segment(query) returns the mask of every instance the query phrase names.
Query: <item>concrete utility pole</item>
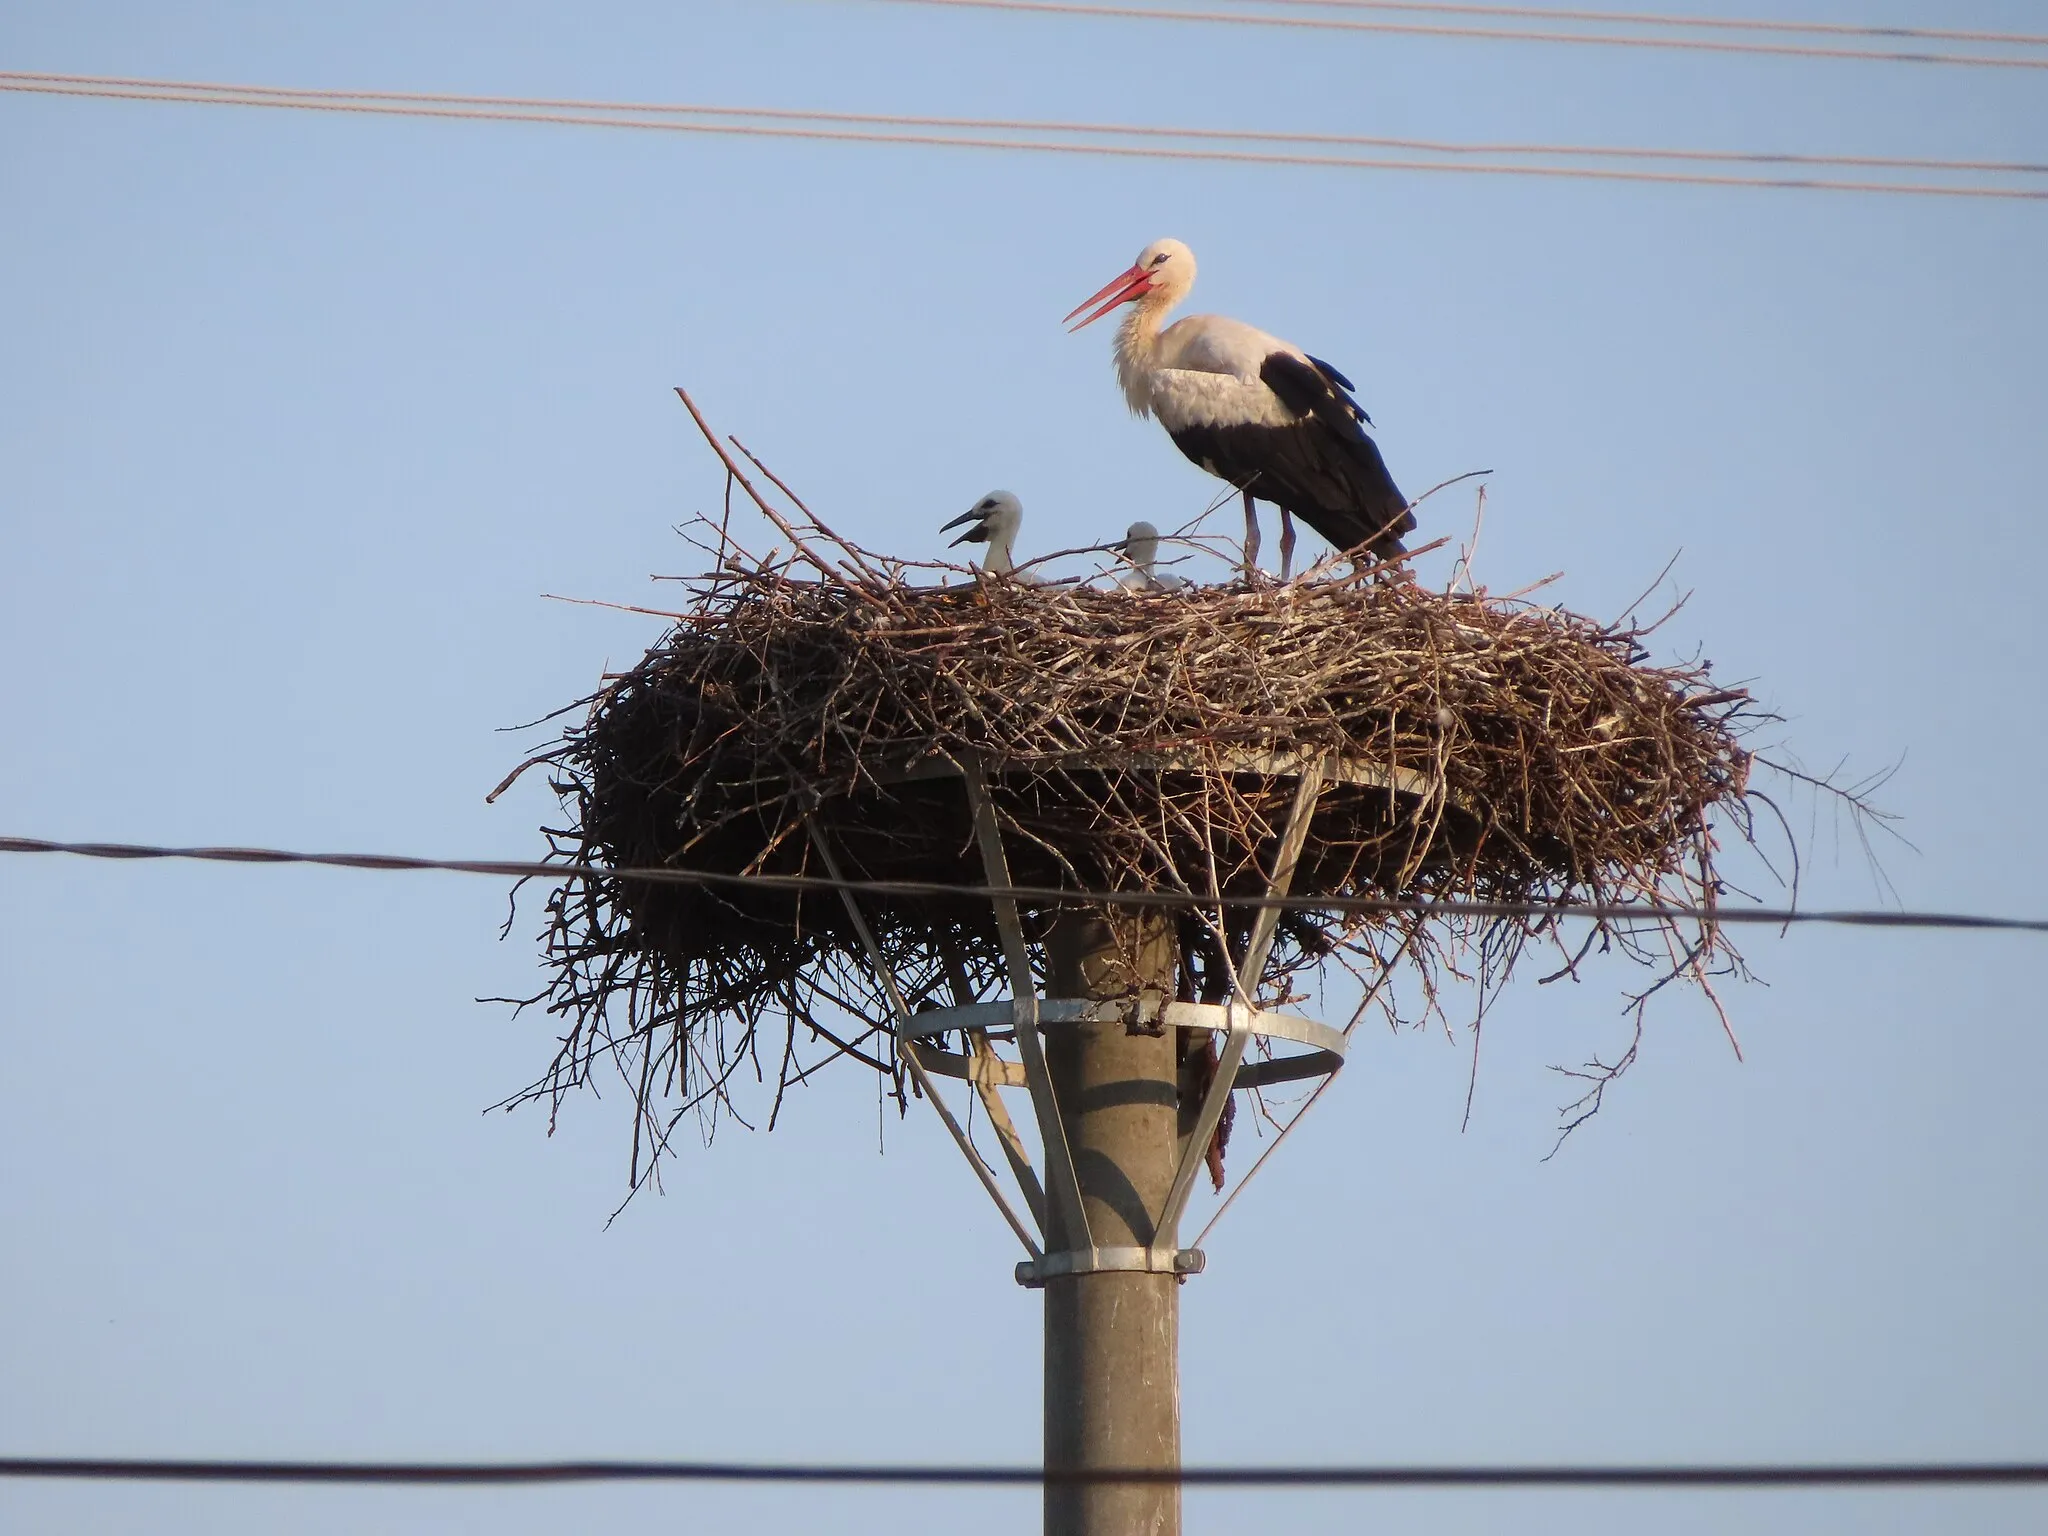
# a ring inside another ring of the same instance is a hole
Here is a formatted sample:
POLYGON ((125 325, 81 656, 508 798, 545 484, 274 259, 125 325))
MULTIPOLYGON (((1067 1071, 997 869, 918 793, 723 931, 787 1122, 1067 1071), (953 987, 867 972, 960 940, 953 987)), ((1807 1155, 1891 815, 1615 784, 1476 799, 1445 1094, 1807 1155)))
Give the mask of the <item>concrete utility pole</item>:
MULTIPOLYGON (((1050 1277, 1044 1282, 1044 1453, 1047 1470, 1179 1467, 1178 1275, 1100 1270, 1050 1277)), ((1094 1244, 1148 1248, 1155 1242, 1154 1217, 1165 1208, 1180 1156, 1175 1029, 1114 1021, 1073 1025, 1048 1036, 1046 1055, 1094 1244)), ((1173 923, 1154 913, 1062 917, 1047 939, 1053 995, 1077 999, 1129 1000, 1145 992, 1163 1003, 1174 998, 1178 949, 1173 923)), ((1051 1484, 1044 1497, 1046 1536, 1179 1536, 1180 1494, 1177 1484, 1051 1484)), ((1050 1212, 1049 1249, 1079 1248, 1086 1239, 1063 1232, 1050 1212)))
MULTIPOLYGON (((1328 1075, 1342 1065, 1344 1035, 1306 1018, 1257 1008, 1255 998, 1275 933, 1278 907, 1260 909, 1236 957, 1224 956, 1232 994, 1230 1002, 1180 1002, 1178 921, 1156 910, 1059 909, 1041 938, 1045 997, 1016 898, 992 796, 972 764, 962 772, 1012 996, 978 1002, 956 969, 954 1007, 910 1009, 850 889, 840 894, 891 1001, 903 1061, 1030 1256, 1015 1270, 1019 1283, 1044 1289, 1044 1439, 1046 1536, 1179 1536, 1179 1482, 1064 1482, 1059 1472, 1179 1470, 1178 1308, 1180 1280, 1204 1267, 1200 1251, 1179 1248, 1179 1224, 1233 1089, 1328 1075), (1019 1213, 935 1086, 934 1074, 966 1080, 988 1112, 1031 1219, 1019 1213), (1044 1154, 1042 1181, 996 1090, 1028 1088, 1044 1154), (1245 1063, 1244 1052, 1254 1038, 1307 1044, 1308 1052, 1245 1063), (989 1045, 1000 1029, 1017 1059, 1000 1058, 989 1045), (943 1042, 955 1030, 972 1050, 950 1053, 943 1042), (1184 1035, 1191 1062, 1179 1063, 1184 1035)), ((1323 779, 1319 765, 1300 772, 1267 883, 1268 898, 1286 895, 1323 779)), ((822 862, 838 878, 830 841, 813 830, 822 862)))

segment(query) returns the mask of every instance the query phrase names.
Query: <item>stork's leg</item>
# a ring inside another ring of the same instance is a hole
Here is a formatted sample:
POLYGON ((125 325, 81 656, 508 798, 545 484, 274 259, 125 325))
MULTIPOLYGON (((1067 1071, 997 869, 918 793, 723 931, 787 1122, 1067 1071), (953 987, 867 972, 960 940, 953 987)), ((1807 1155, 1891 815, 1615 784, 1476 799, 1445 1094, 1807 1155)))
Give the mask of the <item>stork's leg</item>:
POLYGON ((1244 571, 1248 581, 1258 569, 1258 560, 1261 544, 1260 531, 1253 496, 1248 489, 1242 493, 1246 520, 1246 533, 1244 543, 1244 571))
POLYGON ((1288 581, 1292 573, 1292 561, 1296 543, 1296 537, 1292 517, 1288 510, 1283 507, 1280 513, 1280 578, 1282 582, 1288 581))

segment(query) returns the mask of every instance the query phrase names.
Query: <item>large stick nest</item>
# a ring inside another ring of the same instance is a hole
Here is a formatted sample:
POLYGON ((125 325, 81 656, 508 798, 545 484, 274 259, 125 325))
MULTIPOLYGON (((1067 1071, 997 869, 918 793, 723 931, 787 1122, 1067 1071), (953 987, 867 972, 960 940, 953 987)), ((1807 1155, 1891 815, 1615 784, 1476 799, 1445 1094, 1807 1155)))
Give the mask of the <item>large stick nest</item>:
MULTIPOLYGON (((724 559, 663 641, 591 700, 587 717, 546 754, 572 822, 552 834, 557 856, 607 868, 820 875, 819 833, 849 879, 985 886, 962 778, 949 765, 985 775, 1017 886, 1185 893, 1182 993, 1218 995, 1218 950, 1248 918, 1229 898, 1261 893, 1302 762, 1329 770, 1294 886, 1297 895, 1528 902, 1536 911, 1513 919, 1289 911, 1261 988, 1279 1000, 1330 958, 1349 964, 1391 1016, 1390 975, 1405 960, 1432 1011, 1440 969, 1496 984, 1531 937, 1557 943, 1569 968, 1594 942, 1695 980, 1735 959, 1713 923, 1659 918, 1604 923, 1566 950, 1554 913, 1569 904, 1641 901, 1713 906, 1717 823, 1751 835, 1744 734, 1759 718, 1745 692, 1717 687, 1702 666, 1650 666, 1639 629, 1603 625, 1530 603, 1430 591, 1384 572, 1156 592, 1049 586, 982 577, 924 586, 861 557, 828 562, 799 545, 801 564, 724 559)), ((647 1136, 658 1146, 690 1104, 725 1105, 742 1074, 781 1090, 842 1054, 894 1075, 888 1003, 837 892, 607 879, 567 881, 550 901, 548 1006, 568 1025, 554 1067, 533 1093, 556 1099, 608 1059, 627 1073, 647 1136)), ((989 902, 973 895, 868 894, 859 903, 913 1007, 1007 994, 989 902)), ((1026 903, 1026 926, 1040 933, 1053 903, 1026 903)))

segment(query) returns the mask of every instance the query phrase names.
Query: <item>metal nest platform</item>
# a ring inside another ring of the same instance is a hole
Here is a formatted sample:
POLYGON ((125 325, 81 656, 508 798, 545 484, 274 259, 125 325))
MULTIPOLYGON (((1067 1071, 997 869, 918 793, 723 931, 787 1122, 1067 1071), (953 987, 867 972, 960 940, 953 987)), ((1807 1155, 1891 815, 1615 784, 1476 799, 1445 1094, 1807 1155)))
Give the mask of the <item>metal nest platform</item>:
MULTIPOLYGON (((1347 1035, 1303 1016, 1257 1007, 1252 1000, 1276 935, 1280 908, 1258 907, 1240 953, 1218 952, 1233 995, 1223 1004, 1167 998, 1161 989, 1134 988, 1121 998, 1042 998, 1018 901, 997 893, 989 897, 1012 996, 911 1011, 888 957, 876 942, 854 890, 842 888, 839 896, 891 1007, 897 1054, 1030 1256, 1015 1270, 1018 1283, 1035 1288, 1054 1278, 1116 1270, 1189 1276, 1205 1268, 1202 1252, 1178 1247, 1181 1221, 1205 1162, 1219 1170, 1232 1092, 1336 1074, 1348 1049, 1347 1035), (1128 1033, 1173 1033, 1183 1060, 1206 1065, 1193 1084, 1180 1072, 1178 1162, 1161 1206, 1125 1222, 1145 1233, 1144 1245, 1098 1243, 1067 1131, 1075 1106, 1060 1104, 1042 1036, 1090 1025, 1119 1026, 1128 1033), (1028 1215, 1021 1216, 941 1093, 934 1074, 967 1082, 987 1115, 1028 1215), (1027 1089, 1047 1172, 1042 1180, 1001 1096, 1003 1088, 1027 1089), (1291 1042, 1309 1049, 1246 1064, 1247 1045, 1291 1042), (945 1050, 948 1036, 958 1035, 962 1050, 945 1050)), ((1015 885, 989 784, 976 760, 948 765, 963 789, 987 886, 992 894, 1015 885)), ((1263 896, 1288 895, 1325 779, 1320 763, 1293 771, 1294 788, 1263 896)), ((843 873, 821 821, 813 818, 807 830, 823 866, 835 880, 843 873)))

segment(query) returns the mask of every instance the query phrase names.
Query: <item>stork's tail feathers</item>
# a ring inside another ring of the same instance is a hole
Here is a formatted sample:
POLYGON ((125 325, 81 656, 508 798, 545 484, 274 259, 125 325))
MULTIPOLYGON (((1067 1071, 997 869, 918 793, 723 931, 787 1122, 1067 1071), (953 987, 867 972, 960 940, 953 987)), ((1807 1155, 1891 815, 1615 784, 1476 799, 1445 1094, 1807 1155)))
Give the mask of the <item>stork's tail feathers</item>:
POLYGON ((1409 552, 1402 536, 1414 531, 1416 525, 1413 513, 1405 505, 1391 518, 1381 513, 1367 522, 1374 530, 1351 544, 1346 552, 1351 558, 1361 561, 1386 561, 1398 558, 1409 552))

